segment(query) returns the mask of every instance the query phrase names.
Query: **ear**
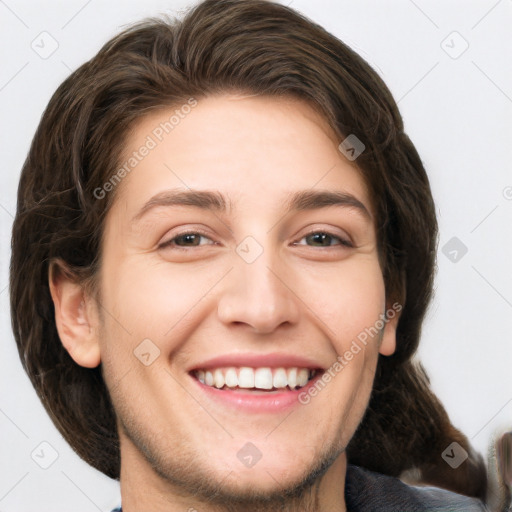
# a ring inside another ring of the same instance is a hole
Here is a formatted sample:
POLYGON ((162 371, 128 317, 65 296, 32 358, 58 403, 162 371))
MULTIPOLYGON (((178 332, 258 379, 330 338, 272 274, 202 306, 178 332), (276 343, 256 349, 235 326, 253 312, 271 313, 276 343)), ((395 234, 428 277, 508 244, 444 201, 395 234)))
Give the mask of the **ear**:
POLYGON ((396 332, 402 306, 400 303, 396 302, 393 305, 388 307, 386 311, 386 321, 383 332, 379 353, 385 356, 390 356, 396 351, 396 332))
POLYGON ((61 342, 74 361, 81 366, 91 368, 97 367, 101 363, 99 340, 97 334, 97 315, 92 298, 85 295, 83 287, 73 277, 62 262, 52 261, 49 268, 49 286, 55 309, 55 322, 61 342))

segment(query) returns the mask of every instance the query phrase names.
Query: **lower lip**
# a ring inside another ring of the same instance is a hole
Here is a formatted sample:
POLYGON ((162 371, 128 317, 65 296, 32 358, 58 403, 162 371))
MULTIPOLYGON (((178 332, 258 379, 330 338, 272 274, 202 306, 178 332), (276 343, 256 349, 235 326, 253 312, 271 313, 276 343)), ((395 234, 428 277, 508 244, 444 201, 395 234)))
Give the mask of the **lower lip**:
POLYGON ((322 373, 319 373, 303 387, 299 389, 279 392, 258 393, 244 390, 223 390, 203 384, 195 377, 191 376, 193 380, 205 394, 214 400, 237 409, 242 409, 249 412, 281 412, 294 406, 299 405, 303 405, 299 400, 299 395, 307 394, 310 388, 314 386, 317 380, 321 378, 322 373))

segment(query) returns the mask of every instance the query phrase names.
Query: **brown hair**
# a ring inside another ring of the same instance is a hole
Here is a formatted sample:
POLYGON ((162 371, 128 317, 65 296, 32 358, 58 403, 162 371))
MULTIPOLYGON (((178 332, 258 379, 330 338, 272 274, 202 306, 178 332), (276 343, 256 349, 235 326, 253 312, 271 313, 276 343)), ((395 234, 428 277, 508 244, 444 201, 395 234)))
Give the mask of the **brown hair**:
POLYGON ((356 161, 368 185, 376 213, 378 243, 388 299, 404 304, 397 330, 397 348, 394 356, 380 358, 369 408, 348 448, 349 462, 395 476, 414 466, 422 468, 427 481, 471 495, 483 496, 486 481, 484 462, 476 455, 454 471, 441 458, 442 451, 454 440, 471 450, 465 437, 453 428, 441 404, 431 392, 425 373, 411 361, 419 341, 422 321, 432 293, 437 237, 437 223, 429 182, 417 152, 403 129, 403 122, 389 90, 373 69, 345 44, 314 23, 286 6, 262 0, 206 0, 191 10, 182 21, 148 20, 129 28, 108 42, 97 55, 69 76, 52 97, 37 130, 21 174, 13 232, 10 283, 12 324, 22 363, 53 422, 81 458, 110 477, 119 478, 120 456, 115 416, 100 368, 88 369, 76 365, 59 341, 48 283, 49 264, 58 257, 81 282, 92 285, 100 264, 103 221, 116 193, 98 200, 93 192, 116 172, 127 131, 148 112, 219 92, 234 91, 266 95, 288 95, 308 101, 322 113, 340 140, 354 133, 367 147, 356 161))

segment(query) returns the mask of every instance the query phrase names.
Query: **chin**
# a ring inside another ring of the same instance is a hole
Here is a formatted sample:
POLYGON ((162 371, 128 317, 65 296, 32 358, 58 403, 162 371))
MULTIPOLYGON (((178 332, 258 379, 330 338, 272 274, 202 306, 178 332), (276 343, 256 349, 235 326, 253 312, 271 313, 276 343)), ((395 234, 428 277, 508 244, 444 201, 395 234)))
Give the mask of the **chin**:
POLYGON ((302 468, 302 471, 298 468, 293 472, 282 470, 279 474, 277 470, 272 471, 265 468, 257 469, 253 468, 249 470, 241 472, 231 472, 226 477, 225 471, 219 479, 219 487, 222 486, 222 494, 231 501, 234 502, 273 501, 280 498, 298 496, 305 488, 311 485, 318 475, 313 479, 309 478, 312 468, 302 468))
POLYGON ((330 450, 324 453, 320 451, 315 454, 311 453, 311 458, 306 459, 301 443, 297 441, 294 447, 290 449, 288 453, 276 454, 272 449, 268 449, 252 467, 245 467, 242 463, 234 465, 230 463, 226 477, 226 468, 218 468, 219 481, 224 479, 223 487, 225 491, 248 498, 253 497, 296 495, 312 484, 326 473, 339 455, 338 451, 330 450))

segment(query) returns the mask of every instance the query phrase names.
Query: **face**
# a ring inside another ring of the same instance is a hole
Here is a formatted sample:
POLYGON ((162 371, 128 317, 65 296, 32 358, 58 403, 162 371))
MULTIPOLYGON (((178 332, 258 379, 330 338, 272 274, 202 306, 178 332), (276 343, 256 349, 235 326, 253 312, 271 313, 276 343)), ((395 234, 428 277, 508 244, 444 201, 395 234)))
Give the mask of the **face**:
POLYGON ((342 468, 345 449, 367 406, 379 352, 390 355, 394 349, 394 321, 381 322, 387 306, 369 192, 359 170, 337 150, 339 142, 319 114, 299 100, 223 95, 201 99, 167 134, 154 130, 171 117, 174 109, 151 114, 133 129, 126 145, 126 160, 152 139, 155 144, 118 186, 115 202, 106 219, 100 280, 100 328, 97 340, 105 379, 119 420, 123 473, 135 467, 141 479, 197 494, 239 497, 271 495, 342 468), (361 333, 376 326, 379 334, 364 338, 361 333))

